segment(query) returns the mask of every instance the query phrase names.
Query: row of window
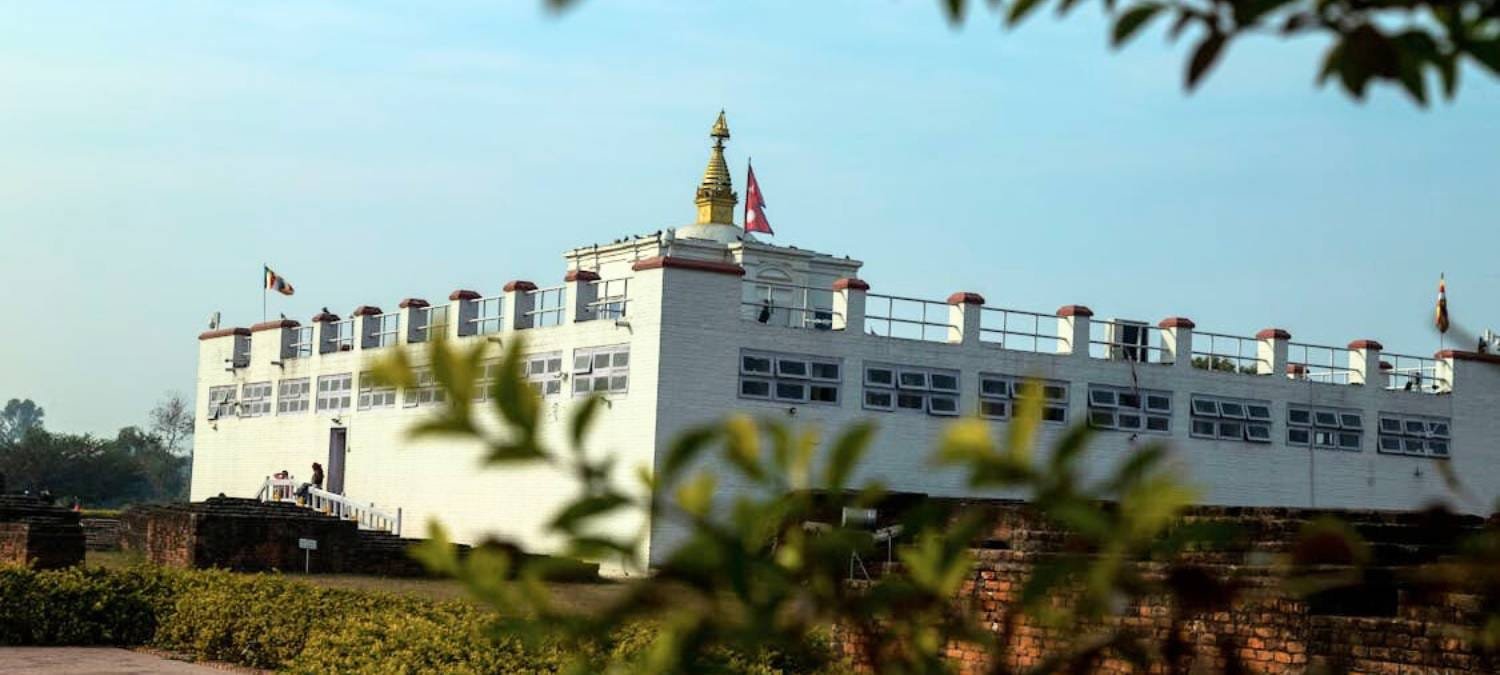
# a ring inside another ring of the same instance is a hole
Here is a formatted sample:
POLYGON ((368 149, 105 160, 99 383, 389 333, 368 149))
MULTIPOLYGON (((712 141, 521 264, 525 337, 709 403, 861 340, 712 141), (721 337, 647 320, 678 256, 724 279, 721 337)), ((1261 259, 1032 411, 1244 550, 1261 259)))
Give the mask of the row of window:
MULTIPOLYGON (((396 407, 397 387, 377 384, 369 370, 359 374, 359 388, 355 391, 353 373, 347 373, 319 376, 314 384, 310 378, 283 379, 276 383, 275 410, 277 415, 303 414, 311 408, 320 413, 339 413, 356 404, 360 411, 396 407)), ((627 393, 629 378, 629 345, 576 349, 572 374, 574 394, 580 396, 596 393, 613 395, 627 393)), ((213 421, 228 416, 257 417, 272 414, 272 383, 267 381, 209 387, 208 418, 213 421)), ((524 376, 537 394, 543 397, 561 395, 564 377, 562 351, 530 355, 524 365, 524 376)), ((424 368, 414 371, 414 385, 405 390, 405 407, 415 407, 445 402, 445 392, 436 380, 431 369, 424 368)), ((485 363, 475 399, 484 400, 499 370, 499 361, 485 363)))
MULTIPOLYGON (((843 368, 839 359, 746 350, 740 356, 739 393, 742 398, 795 403, 839 404, 843 368)), ((954 370, 874 363, 866 365, 863 374, 863 408, 878 411, 907 410, 938 416, 958 415, 959 373, 954 370)), ((1173 398, 1169 391, 1091 384, 1088 388, 1088 423, 1098 429, 1168 434, 1172 431, 1173 398)), ((1268 400, 1194 394, 1191 398, 1191 437, 1269 445, 1273 441, 1271 404, 1268 400)), ((1364 420, 1359 410, 1298 404, 1288 404, 1286 445, 1361 452, 1364 420)), ((1449 421, 1445 418, 1381 414, 1381 452, 1438 456, 1449 455, 1449 421)), ((1024 378, 981 372, 978 377, 979 413, 986 418, 1004 420, 1012 417, 1016 403, 1028 394, 1024 378)), ((1066 423, 1068 418, 1069 386, 1065 381, 1041 380, 1033 390, 1041 397, 1045 422, 1066 423)))

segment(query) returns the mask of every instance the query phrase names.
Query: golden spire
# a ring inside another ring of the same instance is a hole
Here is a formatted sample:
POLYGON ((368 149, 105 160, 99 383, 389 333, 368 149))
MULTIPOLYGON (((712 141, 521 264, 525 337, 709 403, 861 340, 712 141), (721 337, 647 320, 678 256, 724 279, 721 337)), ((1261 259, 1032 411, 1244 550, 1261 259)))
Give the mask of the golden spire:
POLYGON ((699 188, 697 189, 695 202, 698 212, 697 223, 718 223, 732 225, 734 208, 737 203, 737 197, 732 188, 732 181, 724 155, 724 141, 731 137, 724 112, 721 111, 709 134, 714 140, 709 161, 699 188))

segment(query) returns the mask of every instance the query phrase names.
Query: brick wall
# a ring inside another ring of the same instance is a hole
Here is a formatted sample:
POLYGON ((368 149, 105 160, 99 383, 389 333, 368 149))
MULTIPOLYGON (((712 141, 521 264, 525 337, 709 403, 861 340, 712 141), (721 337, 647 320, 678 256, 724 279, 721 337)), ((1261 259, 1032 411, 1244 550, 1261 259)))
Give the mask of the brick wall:
POLYGON ((22 495, 0 495, 0 564, 13 564, 30 565, 40 569, 51 569, 72 566, 82 562, 84 554, 84 537, 77 514, 38 498, 22 495))
POLYGON ((117 518, 82 518, 79 523, 83 529, 85 537, 85 546, 87 550, 104 551, 120 550, 121 546, 121 521, 117 518))
MULTIPOLYGON (((1072 650, 1108 629, 1131 632, 1159 649, 1152 660, 1166 664, 1174 653, 1185 672, 1223 672, 1234 661, 1254 673, 1287 673, 1318 669, 1336 672, 1416 672, 1487 673, 1496 671, 1462 632, 1478 625, 1479 597, 1460 592, 1422 593, 1405 587, 1359 589, 1353 603, 1362 609, 1299 598, 1286 593, 1277 572, 1269 563, 1253 564, 1256 554, 1282 552, 1290 542, 1274 534, 1317 514, 1288 509, 1223 510, 1201 508, 1190 516, 1229 518, 1251 535, 1240 549, 1209 552, 1198 557, 1195 567, 1235 591, 1220 604, 1193 609, 1165 594, 1143 596, 1122 607, 1102 622, 1060 632, 1042 625, 1015 610, 1020 594, 1039 564, 1057 555, 1067 536, 1030 517, 1021 507, 999 508, 987 547, 973 550, 978 564, 954 599, 1003 647, 997 651, 1007 668, 1033 668, 1049 657, 1072 650), (1370 596, 1390 592, 1394 611, 1382 612, 1370 596)), ((1397 574, 1452 552, 1452 531, 1445 545, 1429 534, 1443 530, 1417 514, 1354 512, 1344 515, 1376 550, 1376 567, 1397 574), (1410 541, 1418 533, 1431 539, 1427 549, 1410 541), (1399 547, 1400 554, 1382 553, 1382 547, 1399 547)), ((990 654, 977 645, 951 643, 945 655, 961 673, 979 673, 988 670, 990 654)), ((867 667, 874 657, 869 641, 843 625, 834 630, 834 645, 857 665, 867 667)), ((1117 654, 1108 654, 1089 666, 1092 672, 1125 673, 1137 671, 1117 654)), ((1169 571, 1163 563, 1137 562, 1132 565, 1144 579, 1160 582, 1169 571)), ((1457 519, 1458 528, 1476 531, 1479 519, 1457 519)), ((1069 606, 1068 597, 1053 597, 1055 606, 1069 606)), ((1151 672, 1167 672, 1164 665, 1151 672)))

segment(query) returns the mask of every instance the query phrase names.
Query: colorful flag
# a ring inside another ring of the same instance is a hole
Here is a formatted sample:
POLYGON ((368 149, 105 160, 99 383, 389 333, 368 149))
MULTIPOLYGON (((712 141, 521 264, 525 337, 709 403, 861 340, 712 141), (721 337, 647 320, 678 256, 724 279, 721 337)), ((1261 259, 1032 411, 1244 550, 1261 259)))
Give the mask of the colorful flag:
POLYGON ((290 296, 294 294, 294 287, 284 278, 277 274, 269 267, 265 265, 264 272, 264 288, 268 290, 273 290, 283 295, 290 296))
POLYGON ((744 222, 744 231, 749 232, 759 232, 770 234, 775 234, 765 216, 764 209, 766 204, 752 168, 748 168, 744 222))
POLYGON ((1439 287, 1435 315, 1435 324, 1440 333, 1446 333, 1449 328, 1450 324, 1446 295, 1446 285, 1444 276, 1440 275, 1439 287))

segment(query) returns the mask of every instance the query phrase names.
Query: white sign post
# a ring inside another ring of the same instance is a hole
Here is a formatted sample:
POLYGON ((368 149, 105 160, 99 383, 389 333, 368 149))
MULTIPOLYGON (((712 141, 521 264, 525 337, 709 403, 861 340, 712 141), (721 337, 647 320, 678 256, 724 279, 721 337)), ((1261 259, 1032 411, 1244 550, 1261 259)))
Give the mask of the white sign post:
POLYGON ((299 538, 298 543, 299 548, 304 550, 305 558, 305 573, 310 573, 310 552, 318 549, 318 543, 315 539, 299 538))

